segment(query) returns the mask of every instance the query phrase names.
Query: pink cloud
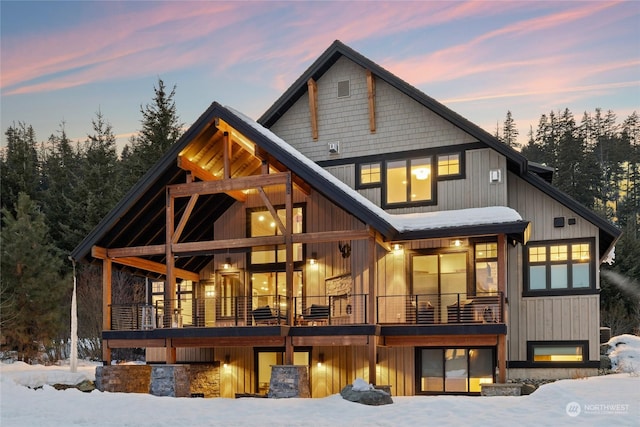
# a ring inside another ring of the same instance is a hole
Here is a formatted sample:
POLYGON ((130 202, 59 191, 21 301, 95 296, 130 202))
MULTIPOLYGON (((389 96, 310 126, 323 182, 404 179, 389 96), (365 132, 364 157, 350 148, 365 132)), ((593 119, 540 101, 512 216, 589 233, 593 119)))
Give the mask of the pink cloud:
MULTIPOLYGON (((181 63, 182 67, 198 61, 197 57, 180 50, 180 44, 190 42, 206 34, 234 24, 246 17, 246 10, 241 10, 237 3, 193 2, 188 9, 175 2, 167 2, 156 8, 126 14, 109 16, 100 22, 85 23, 65 32, 50 35, 45 38, 38 37, 7 41, 3 56, 2 88, 13 87, 6 94, 49 90, 113 78, 113 74, 104 74, 119 69, 115 76, 138 75, 175 68, 176 57, 189 62, 181 63), (158 50, 166 54, 161 61, 148 61, 153 55, 148 53, 158 50), (47 77, 58 73, 70 73, 78 78, 47 77), (49 82, 32 84, 28 82, 42 78, 49 78, 49 82), (91 72, 81 71, 86 66, 91 72), (159 63, 161 68, 151 69, 159 63), (113 65, 105 66, 110 61, 113 65)), ((261 8, 254 8, 256 14, 261 8)), ((212 51, 217 46, 209 46, 212 51)))

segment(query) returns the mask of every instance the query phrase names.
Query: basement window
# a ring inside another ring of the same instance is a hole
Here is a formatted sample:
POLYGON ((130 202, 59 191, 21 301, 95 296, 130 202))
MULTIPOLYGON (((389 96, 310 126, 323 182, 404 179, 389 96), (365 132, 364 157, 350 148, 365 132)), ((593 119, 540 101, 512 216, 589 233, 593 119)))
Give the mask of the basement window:
POLYGON ((529 360, 536 363, 561 363, 582 362, 586 360, 586 349, 587 343, 583 341, 577 342, 530 342, 527 343, 529 360))

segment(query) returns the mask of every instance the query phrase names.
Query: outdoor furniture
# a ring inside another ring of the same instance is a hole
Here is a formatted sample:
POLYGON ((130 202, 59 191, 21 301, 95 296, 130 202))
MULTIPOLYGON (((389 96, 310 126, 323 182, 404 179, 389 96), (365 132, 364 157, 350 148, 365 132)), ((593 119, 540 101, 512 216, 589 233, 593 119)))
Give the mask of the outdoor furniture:
POLYGON ((328 322, 329 316, 329 305, 323 305, 313 304, 307 308, 303 314, 303 318, 305 322, 328 322))
POLYGON ((253 318, 256 325, 263 324, 279 324, 281 320, 286 320, 285 316, 278 316, 278 313, 267 305, 268 306, 259 307, 252 311, 253 318))
POLYGON ((421 302, 417 312, 417 323, 426 324, 433 324, 435 320, 435 309, 430 302, 421 302))
POLYGON ((447 306, 447 323, 477 323, 475 316, 474 309, 472 301, 461 301, 461 305, 458 305, 458 302, 447 306))

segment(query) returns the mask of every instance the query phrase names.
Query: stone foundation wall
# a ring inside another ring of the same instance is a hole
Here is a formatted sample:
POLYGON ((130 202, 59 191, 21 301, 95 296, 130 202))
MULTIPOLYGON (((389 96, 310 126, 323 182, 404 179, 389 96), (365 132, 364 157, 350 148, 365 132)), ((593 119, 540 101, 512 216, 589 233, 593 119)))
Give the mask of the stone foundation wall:
POLYGON ((182 365, 122 365, 100 366, 96 367, 96 387, 99 391, 152 394, 158 396, 185 397, 195 396, 208 397, 220 397, 220 362, 212 364, 182 365))
POLYGON ((273 365, 272 367, 268 397, 271 398, 286 398, 295 397, 310 398, 309 377, 308 367, 300 365, 273 365))
POLYGON ((213 364, 194 364, 190 365, 190 392, 192 395, 196 394, 206 398, 215 397, 220 397, 220 362, 216 362, 213 364))
POLYGON ((157 396, 184 397, 190 397, 190 365, 152 365, 151 376, 151 387, 150 394, 157 396))
POLYGON ((151 373, 152 367, 149 365, 113 365, 111 366, 100 366, 96 367, 96 388, 101 391, 129 393, 149 393, 151 389, 151 373))

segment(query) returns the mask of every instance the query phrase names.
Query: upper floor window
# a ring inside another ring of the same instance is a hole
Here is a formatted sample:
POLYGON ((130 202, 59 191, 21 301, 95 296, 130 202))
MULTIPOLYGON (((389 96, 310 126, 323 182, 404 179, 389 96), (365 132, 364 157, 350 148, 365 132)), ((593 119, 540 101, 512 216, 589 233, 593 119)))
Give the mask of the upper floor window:
POLYGON ((433 180, 432 161, 430 157, 405 160, 396 160, 386 162, 386 189, 386 205, 432 201, 433 196, 433 180))
MULTIPOLYGON (((282 234, 277 222, 268 210, 264 209, 262 210, 252 210, 249 214, 249 234, 251 237, 274 236, 282 234)), ((252 248, 251 253, 251 264, 260 264, 283 263, 286 261, 286 256, 285 245, 267 245, 252 248)), ((293 228, 292 233, 303 233, 303 209, 300 205, 293 208, 293 228)), ((303 259, 301 243, 295 243, 293 246, 294 261, 300 261, 303 259)), ((282 224, 286 225, 286 210, 282 208, 276 210, 278 218, 282 224)))
POLYGON ((375 162, 373 163, 359 164, 359 183, 361 187, 379 185, 381 181, 381 162, 375 162))
POLYGON ((460 179, 464 178, 464 151, 451 153, 433 154, 426 152, 422 155, 414 153, 415 157, 396 158, 379 155, 362 158, 360 163, 356 164, 356 188, 381 188, 382 208, 388 208, 401 207, 415 205, 429 205, 437 203, 436 182, 442 180, 460 179))
POLYGON ((525 249, 526 274, 524 294, 529 296, 580 292, 585 293, 595 289, 595 267, 593 249, 593 240, 586 241, 579 240, 577 241, 568 241, 537 243, 529 243, 525 249))
POLYGON ((460 175, 461 171, 460 153, 456 153, 454 154, 446 154, 437 156, 438 171, 438 177, 444 177, 455 176, 460 175))

